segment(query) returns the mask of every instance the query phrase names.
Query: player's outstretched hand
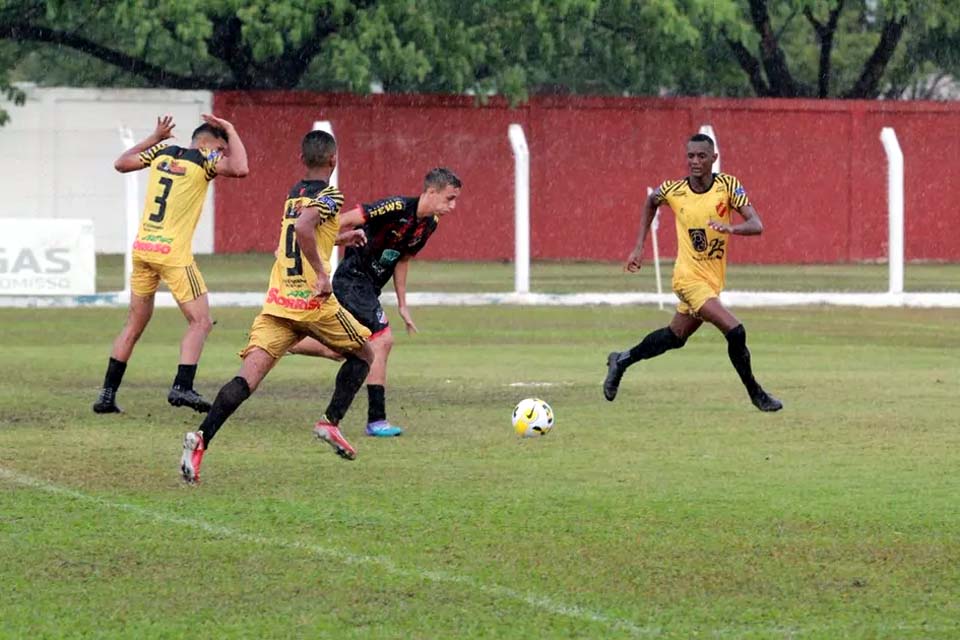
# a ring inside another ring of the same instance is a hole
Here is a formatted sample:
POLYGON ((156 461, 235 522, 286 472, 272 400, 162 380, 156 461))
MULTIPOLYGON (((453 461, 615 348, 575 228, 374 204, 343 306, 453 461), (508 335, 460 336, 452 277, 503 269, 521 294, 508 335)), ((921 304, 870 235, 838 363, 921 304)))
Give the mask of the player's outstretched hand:
POLYGON ((201 118, 206 123, 221 128, 225 131, 230 132, 235 130, 234 126, 228 121, 211 114, 202 114, 201 118))
POLYGON ((633 273, 637 272, 641 269, 642 263, 642 250, 635 249, 629 256, 623 270, 633 273))
POLYGON ((727 234, 732 233, 732 227, 729 225, 721 223, 712 220, 708 222, 708 226, 712 229, 720 233, 727 234))
POLYGON ((418 333, 418 330, 407 307, 399 308, 399 313, 405 324, 406 328, 408 334, 413 334, 418 333))
POLYGON ((360 228, 339 233, 338 244, 345 247, 361 247, 366 245, 367 241, 366 235, 363 229, 358 229, 360 228))
POLYGON ((157 141, 162 141, 173 137, 173 130, 175 126, 172 115, 168 114, 162 116, 158 116, 156 126, 153 134, 157 141))

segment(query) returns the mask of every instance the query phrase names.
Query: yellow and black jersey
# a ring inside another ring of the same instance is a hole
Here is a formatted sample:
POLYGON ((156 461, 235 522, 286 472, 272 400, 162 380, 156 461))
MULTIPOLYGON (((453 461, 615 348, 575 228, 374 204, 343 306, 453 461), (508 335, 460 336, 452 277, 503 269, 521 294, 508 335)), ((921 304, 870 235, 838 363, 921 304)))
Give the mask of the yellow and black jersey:
POLYGON ((320 180, 303 180, 294 185, 285 202, 276 259, 272 269, 268 293, 262 313, 303 321, 313 321, 321 317, 327 309, 337 310, 337 304, 322 304, 313 294, 313 288, 316 283, 316 272, 304 258, 296 236, 295 224, 304 208, 317 208, 320 213, 320 220, 315 229, 315 241, 325 271, 332 278, 330 259, 339 231, 339 215, 343 202, 343 195, 338 189, 320 180))
POLYGON ((750 203, 744 188, 734 176, 722 173, 714 174, 708 191, 699 194, 692 189, 688 177, 678 181, 668 180, 662 183, 653 195, 656 205, 667 204, 675 213, 678 250, 673 279, 702 278, 719 290, 723 288, 729 236, 711 229, 708 224, 711 220, 724 224, 733 224, 731 217, 733 212, 750 203))
POLYGON ((201 213, 209 182, 217 175, 217 164, 222 156, 219 151, 200 148, 186 148, 160 143, 140 153, 139 158, 145 167, 150 167, 147 185, 145 205, 138 234, 133 246, 134 255, 150 263, 173 266, 187 266, 193 264, 192 247, 193 235, 201 213))

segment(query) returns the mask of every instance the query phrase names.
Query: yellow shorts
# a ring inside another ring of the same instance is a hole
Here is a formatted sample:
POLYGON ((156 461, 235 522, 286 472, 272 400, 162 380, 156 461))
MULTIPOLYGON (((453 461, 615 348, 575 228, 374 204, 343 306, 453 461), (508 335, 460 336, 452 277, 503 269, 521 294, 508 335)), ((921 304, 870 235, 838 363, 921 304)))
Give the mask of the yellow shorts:
POLYGON ((261 348, 276 359, 280 358, 295 344, 305 337, 312 337, 339 353, 352 353, 361 349, 371 334, 369 330, 358 322, 347 310, 338 306, 335 313, 327 314, 317 320, 307 322, 261 313, 254 319, 247 346, 239 353, 240 357, 244 357, 254 348, 261 348))
POLYGON ((720 289, 701 279, 684 278, 673 281, 673 291, 680 300, 676 309, 679 313, 699 318, 699 312, 702 307, 709 299, 719 297, 720 289))
POLYGON ((191 301, 208 292, 207 288, 200 272, 195 262, 188 266, 171 266, 156 264, 134 257, 133 261, 131 279, 131 290, 136 296, 147 297, 152 296, 157 290, 161 280, 167 285, 175 299, 181 303, 191 301))

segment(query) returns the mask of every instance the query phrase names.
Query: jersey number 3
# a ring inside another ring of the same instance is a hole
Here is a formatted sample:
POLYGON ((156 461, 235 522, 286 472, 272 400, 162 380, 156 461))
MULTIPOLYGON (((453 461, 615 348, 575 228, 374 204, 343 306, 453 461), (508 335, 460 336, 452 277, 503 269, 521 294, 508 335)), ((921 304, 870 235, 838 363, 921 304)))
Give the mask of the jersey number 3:
POLYGON ((295 224, 291 224, 287 226, 285 237, 285 256, 294 260, 294 266, 287 268, 287 276, 295 276, 302 275, 303 271, 302 266, 302 256, 296 238, 295 224))
POLYGON ((159 180, 160 184, 163 185, 163 190, 162 194, 156 197, 154 201, 158 204, 158 210, 149 216, 149 220, 152 222, 159 223, 163 221, 165 215, 166 201, 173 183, 172 179, 167 177, 161 177, 159 180))

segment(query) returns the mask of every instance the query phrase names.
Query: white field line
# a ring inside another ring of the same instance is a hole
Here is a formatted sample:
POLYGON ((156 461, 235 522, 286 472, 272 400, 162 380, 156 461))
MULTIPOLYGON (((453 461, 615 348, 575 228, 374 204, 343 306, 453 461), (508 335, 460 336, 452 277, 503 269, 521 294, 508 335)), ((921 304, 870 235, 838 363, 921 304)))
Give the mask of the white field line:
MULTIPOLYGON (((489 585, 470 577, 439 571, 402 567, 385 557, 354 554, 339 548, 251 534, 194 518, 189 518, 147 509, 135 505, 104 499, 0 467, 0 479, 55 495, 63 496, 89 503, 103 508, 130 513, 161 524, 183 526, 264 548, 281 548, 295 550, 348 565, 372 565, 398 577, 426 580, 437 583, 458 585, 513 602, 523 602, 536 609, 586 622, 594 623, 642 637, 660 637, 671 632, 663 627, 641 627, 628 620, 563 603, 546 596, 522 592, 496 585, 489 585)), ((700 635, 715 638, 738 638, 747 634, 764 633, 790 638, 826 632, 842 633, 844 629, 826 625, 799 626, 787 625, 774 625, 767 627, 739 626, 703 630, 700 635)), ((958 631, 956 627, 950 627, 892 622, 894 623, 867 626, 857 631, 869 630, 878 633, 905 632, 941 633, 958 631)))
POLYGON ((165 525, 174 525, 199 530, 215 536, 231 539, 259 547, 273 549, 279 548, 295 550, 348 565, 369 565, 377 567, 395 576, 463 586, 499 598, 517 603, 522 602, 535 609, 624 631, 636 636, 660 636, 662 628, 642 628, 628 620, 557 601, 551 597, 522 592, 496 585, 487 584, 470 577, 440 571, 401 567, 386 557, 355 554, 340 548, 252 534, 195 518, 189 518, 147 509, 131 504, 104 499, 0 467, 0 479, 48 493, 89 503, 102 508, 129 513, 165 525))

